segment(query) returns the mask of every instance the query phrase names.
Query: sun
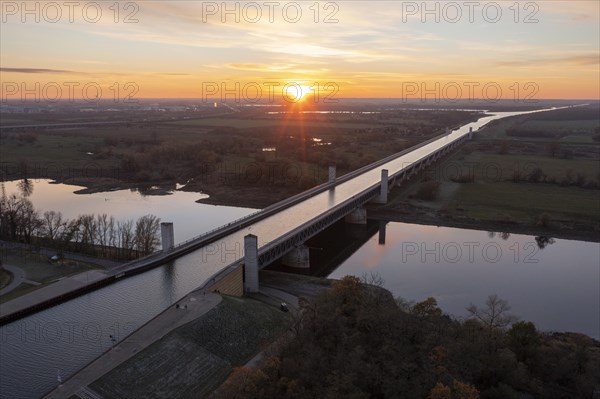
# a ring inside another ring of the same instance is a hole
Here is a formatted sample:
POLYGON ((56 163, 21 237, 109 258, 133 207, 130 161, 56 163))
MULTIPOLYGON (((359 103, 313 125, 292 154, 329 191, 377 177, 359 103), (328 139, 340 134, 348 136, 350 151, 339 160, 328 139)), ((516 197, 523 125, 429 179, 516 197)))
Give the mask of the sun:
POLYGON ((297 103, 306 101, 314 91, 313 87, 311 86, 294 83, 289 83, 284 86, 283 90, 283 94, 284 98, 287 102, 293 103, 297 103))

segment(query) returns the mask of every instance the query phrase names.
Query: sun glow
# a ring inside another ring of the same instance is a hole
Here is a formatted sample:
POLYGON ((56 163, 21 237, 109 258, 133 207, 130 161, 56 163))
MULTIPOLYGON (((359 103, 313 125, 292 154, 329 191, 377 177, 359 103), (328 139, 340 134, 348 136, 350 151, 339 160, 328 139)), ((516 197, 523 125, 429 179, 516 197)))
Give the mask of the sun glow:
POLYGON ((303 102, 310 98, 314 93, 314 88, 311 86, 292 83, 288 84, 284 87, 284 96, 286 101, 293 103, 303 102))

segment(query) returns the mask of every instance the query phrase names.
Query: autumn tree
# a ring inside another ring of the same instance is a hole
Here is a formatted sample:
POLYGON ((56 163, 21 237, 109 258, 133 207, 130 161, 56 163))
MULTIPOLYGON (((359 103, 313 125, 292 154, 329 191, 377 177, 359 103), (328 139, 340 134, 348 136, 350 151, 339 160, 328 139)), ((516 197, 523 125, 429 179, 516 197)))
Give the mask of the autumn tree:
POLYGON ((451 386, 447 386, 442 383, 437 383, 430 393, 427 399, 479 399, 479 392, 476 388, 469 384, 454 380, 451 386))

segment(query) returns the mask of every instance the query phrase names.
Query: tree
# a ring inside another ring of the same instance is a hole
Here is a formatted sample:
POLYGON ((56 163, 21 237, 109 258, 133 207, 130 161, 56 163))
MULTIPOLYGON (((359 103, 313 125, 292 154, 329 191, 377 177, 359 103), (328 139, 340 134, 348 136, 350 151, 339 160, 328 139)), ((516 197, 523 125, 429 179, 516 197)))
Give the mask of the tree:
POLYGON ((437 303, 436 299, 432 297, 428 297, 427 299, 414 305, 412 308, 412 313, 421 318, 434 316, 436 317, 441 316, 442 312, 437 303))
POLYGON ((26 198, 21 198, 21 205, 19 210, 20 226, 20 233, 21 239, 30 244, 31 239, 35 232, 37 232, 42 225, 41 219, 40 219, 38 211, 36 211, 31 201, 26 198))
POLYGON ((428 399, 479 399, 479 391, 474 387, 468 384, 460 382, 461 381, 454 380, 451 387, 438 382, 429 394, 428 399))
POLYGON ((43 212, 42 224, 42 233, 45 237, 51 241, 54 241, 58 239, 64 229, 66 222, 63 222, 62 216, 62 212, 48 211, 43 212))
POLYGON ((481 309, 473 304, 466 308, 473 318, 481 322, 490 329, 498 328, 503 329, 517 320, 517 317, 509 313, 511 308, 507 301, 501 299, 495 294, 488 297, 485 303, 486 307, 481 309))
POLYGON ((130 258, 133 251, 135 247, 135 243, 134 222, 129 219, 124 221, 117 221, 117 246, 121 247, 122 256, 126 258, 130 258))
POLYGON ((158 233, 160 226, 160 218, 153 215, 145 215, 137 220, 135 231, 135 240, 137 249, 144 254, 150 254, 155 250, 160 243, 158 233))
POLYGON ((97 224, 95 218, 93 214, 87 214, 79 216, 80 225, 82 230, 81 242, 84 246, 92 246, 96 243, 97 233, 97 224))
POLYGON ((516 355, 518 361, 525 362, 527 363, 533 359, 536 351, 541 343, 541 337, 533 323, 521 321, 513 324, 508 332, 509 342, 509 347, 516 355))
POLYGON ((106 214, 100 214, 96 216, 97 233, 98 243, 100 246, 102 251, 102 255, 106 256, 108 252, 108 247, 112 244, 114 233, 114 227, 115 221, 114 217, 110 217, 106 214))
POLYGON ((30 242, 32 236, 36 230, 40 228, 41 222, 38 212, 34 209, 33 205, 29 199, 13 194, 7 197, 3 196, 0 202, 0 235, 14 241, 23 241, 30 242))
POLYGON ((549 143, 546 145, 546 150, 548 154, 549 155, 554 158, 560 151, 561 147, 559 142, 558 141, 554 141, 549 143))

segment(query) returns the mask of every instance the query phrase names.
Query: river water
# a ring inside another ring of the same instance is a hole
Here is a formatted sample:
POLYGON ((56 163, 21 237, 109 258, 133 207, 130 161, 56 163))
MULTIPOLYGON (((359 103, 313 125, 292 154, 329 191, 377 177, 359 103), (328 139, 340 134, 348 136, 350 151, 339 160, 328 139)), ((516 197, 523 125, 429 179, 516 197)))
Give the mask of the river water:
POLYGON ((600 243, 555 239, 544 245, 542 239, 524 235, 493 233, 483 231, 389 222, 386 229, 385 244, 380 244, 379 234, 375 235, 331 274, 329 278, 340 278, 346 275, 364 276, 374 273, 383 279, 385 287, 397 297, 420 302, 430 296, 436 298, 441 309, 457 318, 467 317, 466 307, 472 304, 483 305, 488 295, 495 294, 508 301, 512 308, 510 312, 523 320, 532 321, 542 331, 565 331, 580 332, 600 340, 600 243))
MULTIPOLYGON (((541 329, 579 331, 597 337, 598 291, 598 244, 559 240, 543 249, 535 251, 533 237, 511 236, 506 240, 470 230, 445 229, 393 223, 388 226, 387 244, 382 246, 371 240, 333 272, 332 278, 348 274, 360 275, 371 270, 378 271, 393 294, 420 301, 428 296, 436 296, 443 310, 461 317, 469 303, 481 304, 488 294, 495 293, 513 304, 513 313, 537 323, 541 329)), ((0 328, 0 398, 36 398, 56 386, 59 371, 64 380, 111 346, 110 334, 120 339, 205 282, 208 273, 198 268, 194 255, 190 254, 176 261, 85 295, 0 328)), ((165 221, 174 222, 177 243, 252 212, 248 209, 202 205, 194 202, 202 195, 177 191, 168 196, 142 196, 138 193, 125 190, 87 195, 72 194, 76 187, 40 181, 34 183, 31 199, 37 209, 61 211, 65 217, 73 218, 82 213, 107 213, 119 219, 135 218, 151 212, 165 221)), ((16 182, 4 184, 7 194, 18 190, 16 182)))

